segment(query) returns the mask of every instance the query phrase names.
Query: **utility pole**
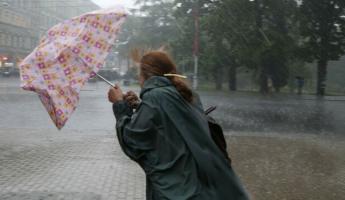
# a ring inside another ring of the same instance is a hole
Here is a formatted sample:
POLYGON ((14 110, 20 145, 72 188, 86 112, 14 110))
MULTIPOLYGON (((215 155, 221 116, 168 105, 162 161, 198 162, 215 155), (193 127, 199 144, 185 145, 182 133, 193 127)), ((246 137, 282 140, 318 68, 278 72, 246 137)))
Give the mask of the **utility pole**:
MULTIPOLYGON (((257 29, 256 33, 258 38, 262 37, 263 36, 266 41, 269 45, 269 41, 268 39, 264 33, 262 29, 263 25, 263 5, 261 0, 256 0, 254 1, 256 20, 256 29, 257 29)), ((262 53, 261 53, 260 57, 260 62, 258 65, 258 66, 260 70, 260 75, 259 79, 260 83, 260 92, 265 95, 269 93, 268 80, 268 76, 266 66, 262 64, 261 59, 262 61, 262 53)))
POLYGON ((193 10, 194 20, 195 31, 194 36, 193 54, 194 60, 194 67, 193 84, 193 88, 194 90, 198 88, 198 70, 199 52, 199 14, 199 5, 197 0, 194 6, 195 6, 193 10))

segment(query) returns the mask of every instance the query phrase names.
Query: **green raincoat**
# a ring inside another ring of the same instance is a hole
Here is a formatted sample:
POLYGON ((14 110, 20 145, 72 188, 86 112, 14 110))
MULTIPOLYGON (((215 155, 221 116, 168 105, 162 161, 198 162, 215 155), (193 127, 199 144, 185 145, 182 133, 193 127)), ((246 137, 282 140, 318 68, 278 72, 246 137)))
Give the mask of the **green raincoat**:
POLYGON ((125 154, 140 165, 146 174, 147 200, 185 200, 189 199, 202 200, 245 200, 249 199, 237 176, 236 176, 228 162, 211 138, 206 118, 200 107, 191 104, 184 100, 170 81, 170 80, 164 77, 155 76, 145 81, 143 88, 140 95, 142 102, 134 114, 125 102, 118 102, 113 105, 114 114, 117 120, 117 134, 120 145, 125 154))

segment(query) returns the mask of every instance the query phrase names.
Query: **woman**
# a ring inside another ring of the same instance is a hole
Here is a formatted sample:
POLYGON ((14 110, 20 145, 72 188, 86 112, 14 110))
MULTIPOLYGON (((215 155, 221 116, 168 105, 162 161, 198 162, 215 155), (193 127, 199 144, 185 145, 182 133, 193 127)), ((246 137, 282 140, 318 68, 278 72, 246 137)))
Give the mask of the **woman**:
POLYGON ((211 138, 209 132, 208 124, 205 116, 193 93, 176 73, 176 66, 164 52, 154 51, 144 55, 140 62, 140 76, 139 81, 142 89, 140 94, 141 102, 134 113, 132 107, 136 99, 131 92, 124 96, 119 87, 111 88, 109 92, 109 101, 113 103, 113 109, 117 122, 116 128, 119 142, 125 154, 140 165, 145 172, 147 180, 147 200, 185 200, 189 199, 204 200, 244 200, 249 199, 239 180, 226 159, 211 138))

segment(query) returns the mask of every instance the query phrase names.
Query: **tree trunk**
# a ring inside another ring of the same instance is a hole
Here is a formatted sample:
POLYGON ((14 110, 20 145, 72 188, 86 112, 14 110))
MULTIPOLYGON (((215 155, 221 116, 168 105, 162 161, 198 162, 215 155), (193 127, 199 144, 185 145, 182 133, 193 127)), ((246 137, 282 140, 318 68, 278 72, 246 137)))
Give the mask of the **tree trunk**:
POLYGON ((216 91, 217 90, 222 90, 223 78, 223 72, 222 67, 218 67, 216 71, 215 78, 216 91))
POLYGON ((269 93, 268 80, 268 78, 264 70, 263 69, 260 73, 259 81, 260 83, 260 91, 261 93, 266 95, 267 94, 269 93))
MULTIPOLYGON (((257 28, 256 34, 258 38, 262 37, 260 29, 261 31, 263 24, 263 16, 262 18, 263 12, 261 6, 262 2, 258 0, 257 0, 253 3, 255 3, 256 24, 256 28, 257 28)), ((268 77, 266 73, 265 67, 263 65, 261 61, 258 67, 259 67, 260 71, 259 83, 260 87, 260 92, 265 95, 269 93, 268 81, 268 77)), ((261 57, 263 56, 261 53, 261 57)))
POLYGON ((230 65, 229 72, 229 90, 232 91, 236 91, 237 89, 237 67, 233 65, 231 67, 230 65))
POLYGON ((280 89, 281 91, 280 87, 275 87, 275 91, 276 93, 280 93, 280 89))
MULTIPOLYGON (((262 15, 261 2, 259 2, 258 0, 253 3, 255 3, 255 7, 256 21, 256 25, 258 29, 261 29, 263 24, 262 19, 262 15)), ((259 30, 257 34, 260 35, 259 30)))
POLYGON ((319 61, 318 62, 317 82, 317 91, 316 91, 318 96, 324 96, 325 94, 326 85, 327 69, 327 65, 328 61, 324 60, 321 60, 319 61))

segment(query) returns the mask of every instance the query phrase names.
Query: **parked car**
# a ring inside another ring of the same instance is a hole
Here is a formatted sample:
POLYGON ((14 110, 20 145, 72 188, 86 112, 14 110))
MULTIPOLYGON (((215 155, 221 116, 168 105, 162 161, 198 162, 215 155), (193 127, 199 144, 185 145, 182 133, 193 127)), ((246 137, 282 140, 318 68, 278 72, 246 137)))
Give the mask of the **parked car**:
POLYGON ((11 72, 10 76, 19 77, 20 76, 20 72, 19 68, 15 67, 17 68, 13 68, 11 71, 11 72))
POLYGON ((116 71, 107 69, 102 69, 97 73, 100 75, 107 79, 107 80, 112 81, 120 78, 120 76, 116 71))
POLYGON ((131 83, 129 79, 124 79, 123 81, 123 85, 126 86, 130 86, 131 83))
POLYGON ((5 77, 9 77, 11 75, 11 71, 12 71, 11 67, 1 67, 0 70, 0 75, 4 76, 5 77))

